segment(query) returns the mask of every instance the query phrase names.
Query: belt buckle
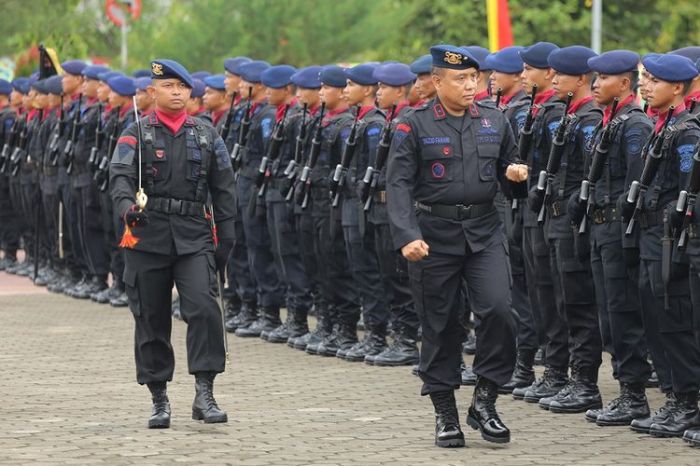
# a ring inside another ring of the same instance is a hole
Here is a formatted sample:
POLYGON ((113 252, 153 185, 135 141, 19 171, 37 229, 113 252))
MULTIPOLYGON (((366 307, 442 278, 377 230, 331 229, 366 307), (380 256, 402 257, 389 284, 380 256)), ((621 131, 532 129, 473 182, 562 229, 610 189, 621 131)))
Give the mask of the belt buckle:
POLYGON ((604 212, 601 210, 595 210, 593 214, 594 219, 593 219, 595 224, 600 224, 604 223, 605 219, 604 212))
POLYGON ((379 199, 380 203, 385 204, 386 204, 386 191, 380 191, 379 194, 379 199))
POLYGON ((558 217, 561 216, 561 205, 559 201, 555 201, 551 204, 552 212, 552 213, 554 217, 558 217))
POLYGON ((466 219, 468 219, 470 214, 472 205, 467 205, 459 204, 455 207, 457 207, 457 214, 458 218, 460 221, 466 219))
POLYGON ((181 214, 182 212, 182 201, 178 199, 170 199, 170 204, 169 213, 174 213, 181 214))

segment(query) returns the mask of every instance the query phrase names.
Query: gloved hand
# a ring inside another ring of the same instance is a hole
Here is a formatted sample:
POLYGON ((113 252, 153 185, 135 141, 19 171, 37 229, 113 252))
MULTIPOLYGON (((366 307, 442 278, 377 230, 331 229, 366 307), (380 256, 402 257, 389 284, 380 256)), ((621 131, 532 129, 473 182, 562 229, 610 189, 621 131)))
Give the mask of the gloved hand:
POLYGON ((225 273, 226 267, 231 251, 233 247, 233 240, 223 239, 219 238, 219 242, 214 254, 215 264, 218 272, 222 278, 225 273))
POLYGON ((545 192, 537 189, 537 186, 533 186, 530 190, 528 195, 527 204, 529 209, 538 215, 544 202, 545 192))
POLYGON ((586 213, 587 203, 580 200, 578 191, 575 191, 570 197, 567 204, 567 212, 571 221, 575 225, 579 225, 586 213))
POLYGON ((149 220, 147 213, 144 211, 140 211, 134 203, 125 213, 123 217, 125 222, 128 226, 132 228, 138 226, 144 226, 148 224, 149 220))
POLYGON ((627 201, 627 193, 623 193, 617 200, 617 208, 621 215, 622 219, 625 224, 629 223, 630 219, 631 219, 636 206, 628 202, 627 201))
POLYGON ((675 203, 668 206, 666 211, 670 225, 674 230, 678 230, 683 227, 684 216, 684 212, 680 212, 676 211, 675 203))

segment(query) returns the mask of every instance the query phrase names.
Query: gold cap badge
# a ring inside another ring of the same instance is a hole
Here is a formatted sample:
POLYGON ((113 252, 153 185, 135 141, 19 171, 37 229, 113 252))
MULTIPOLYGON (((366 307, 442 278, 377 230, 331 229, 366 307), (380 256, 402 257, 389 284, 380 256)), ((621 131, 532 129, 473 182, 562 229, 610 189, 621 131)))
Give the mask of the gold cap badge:
POLYGON ((159 76, 163 75, 163 65, 158 63, 154 63, 156 62, 152 63, 152 73, 155 75, 159 76))
POLYGON ((462 63, 462 54, 446 51, 445 50, 445 54, 444 61, 449 64, 454 65, 458 65, 462 63))

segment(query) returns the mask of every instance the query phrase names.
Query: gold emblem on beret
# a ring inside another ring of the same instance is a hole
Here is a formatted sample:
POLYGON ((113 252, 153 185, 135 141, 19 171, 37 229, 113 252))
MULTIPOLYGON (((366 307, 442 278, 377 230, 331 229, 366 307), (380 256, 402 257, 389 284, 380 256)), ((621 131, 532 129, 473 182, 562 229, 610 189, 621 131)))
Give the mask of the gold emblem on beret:
POLYGON ((158 63, 154 63, 156 62, 152 63, 152 73, 155 75, 159 76, 163 75, 163 65, 158 63))
POLYGON ((458 65, 462 63, 462 54, 446 51, 445 54, 444 61, 449 64, 454 65, 458 65))

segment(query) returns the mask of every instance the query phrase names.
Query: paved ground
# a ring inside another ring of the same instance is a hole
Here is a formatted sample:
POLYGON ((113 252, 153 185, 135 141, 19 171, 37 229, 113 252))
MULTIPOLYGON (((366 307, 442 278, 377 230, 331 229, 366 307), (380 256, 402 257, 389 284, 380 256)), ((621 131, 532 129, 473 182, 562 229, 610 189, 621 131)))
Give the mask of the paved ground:
MULTIPOLYGON (((440 464, 497 465, 699 465, 700 452, 677 440, 654 439, 633 433, 626 428, 599 428, 584 421, 581 415, 553 415, 528 404, 501 397, 498 406, 513 435, 513 442, 505 447, 484 442, 476 432, 466 427, 467 449, 441 450, 432 445, 433 420, 429 400, 418 396, 419 382, 407 368, 375 368, 328 358, 310 356, 287 347, 229 336, 233 365, 216 380, 215 393, 221 406, 229 412, 229 424, 210 426, 190 420, 193 380, 187 373, 184 352, 185 326, 181 321, 174 324, 173 339, 179 364, 169 391, 174 412, 171 430, 149 431, 145 426, 151 402, 146 388, 136 385, 132 348, 132 320, 128 311, 49 294, 27 286, 25 280, 0 273, 0 396, 0 464, 173 464, 180 463, 257 465, 315 464, 390 465, 440 464)), ((608 363, 601 369, 602 387, 607 400, 615 391, 608 363)), ((466 387, 457 393, 461 411, 465 414, 472 390, 466 387)), ((654 407, 661 405, 660 394, 649 391, 654 407)))

